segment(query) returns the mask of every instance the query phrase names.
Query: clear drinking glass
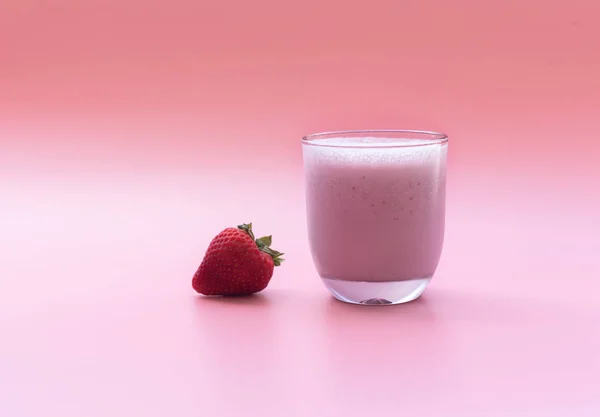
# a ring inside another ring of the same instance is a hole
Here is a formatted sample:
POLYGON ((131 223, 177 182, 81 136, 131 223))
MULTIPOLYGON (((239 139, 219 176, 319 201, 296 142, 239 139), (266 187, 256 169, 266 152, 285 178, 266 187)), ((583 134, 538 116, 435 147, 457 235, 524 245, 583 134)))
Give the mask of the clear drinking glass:
POLYGON ((447 136, 441 133, 401 130, 380 130, 376 131, 347 131, 313 134, 302 138, 303 155, 306 187, 307 219, 310 246, 316 269, 326 286, 336 298, 346 302, 360 304, 397 304, 414 300, 422 294, 436 270, 442 251, 445 223, 446 166, 448 142, 447 136))

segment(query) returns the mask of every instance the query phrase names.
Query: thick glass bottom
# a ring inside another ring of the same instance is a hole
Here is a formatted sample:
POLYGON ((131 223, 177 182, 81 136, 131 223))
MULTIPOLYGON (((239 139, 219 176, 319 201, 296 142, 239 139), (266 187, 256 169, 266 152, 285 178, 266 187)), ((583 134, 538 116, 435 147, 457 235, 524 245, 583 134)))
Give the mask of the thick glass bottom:
POLYGON ((409 280, 378 282, 354 281, 350 281, 328 278, 322 278, 325 285, 333 295, 336 298, 341 301, 354 304, 369 305, 391 305, 404 303, 412 301, 419 297, 424 291, 432 277, 409 280))

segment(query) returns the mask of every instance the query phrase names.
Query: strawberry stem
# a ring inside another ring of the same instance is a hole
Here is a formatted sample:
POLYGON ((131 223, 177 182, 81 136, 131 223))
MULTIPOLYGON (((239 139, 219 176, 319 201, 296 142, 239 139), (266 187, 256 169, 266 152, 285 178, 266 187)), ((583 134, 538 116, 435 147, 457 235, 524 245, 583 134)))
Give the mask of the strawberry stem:
POLYGON ((250 224, 244 224, 237 226, 240 229, 244 231, 248 234, 249 234, 252 239, 255 240, 255 237, 252 231, 252 223, 248 223, 250 224))
POLYGON ((272 243, 272 237, 271 235, 263 237, 256 239, 252 231, 252 222, 247 224, 243 224, 238 226, 239 229, 245 231, 256 243, 259 249, 260 250, 272 257, 275 266, 280 266, 284 259, 280 257, 284 254, 273 249, 269 247, 272 243))

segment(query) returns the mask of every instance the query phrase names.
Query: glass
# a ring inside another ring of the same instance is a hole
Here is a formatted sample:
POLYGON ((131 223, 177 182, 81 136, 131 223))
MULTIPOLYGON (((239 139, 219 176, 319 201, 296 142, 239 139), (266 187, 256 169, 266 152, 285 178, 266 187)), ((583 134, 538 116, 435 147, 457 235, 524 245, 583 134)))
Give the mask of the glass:
POLYGON ((335 297, 342 301, 358 304, 397 304, 414 300, 422 294, 435 272, 442 252, 445 224, 446 167, 448 137, 441 133, 401 130, 379 130, 375 131, 347 131, 312 134, 302 139, 306 192, 307 219, 310 248, 316 269, 325 285, 335 297))

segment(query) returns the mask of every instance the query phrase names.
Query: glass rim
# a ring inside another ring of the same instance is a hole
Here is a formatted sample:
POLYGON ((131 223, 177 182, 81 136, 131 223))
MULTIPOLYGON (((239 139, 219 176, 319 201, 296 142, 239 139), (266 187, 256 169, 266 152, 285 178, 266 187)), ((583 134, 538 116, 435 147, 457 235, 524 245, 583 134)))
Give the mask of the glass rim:
POLYGON ((384 129, 380 130, 345 130, 315 133, 304 136, 301 141, 303 145, 336 148, 358 148, 362 149, 385 148, 402 148, 428 146, 446 143, 448 142, 448 137, 445 133, 422 130, 389 129, 384 129), (355 137, 364 136, 367 135, 374 135, 380 137, 383 135, 392 135, 387 138, 393 140, 389 143, 370 146, 364 146, 364 143, 351 143, 337 144, 327 143, 327 139, 333 139, 346 136, 355 137), (401 139, 401 134, 402 135, 414 136, 402 139, 408 139, 408 142, 393 142, 394 139, 401 139), (426 143, 419 143, 419 140, 426 140, 426 143), (319 143, 315 142, 320 139, 324 141, 319 143))

